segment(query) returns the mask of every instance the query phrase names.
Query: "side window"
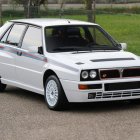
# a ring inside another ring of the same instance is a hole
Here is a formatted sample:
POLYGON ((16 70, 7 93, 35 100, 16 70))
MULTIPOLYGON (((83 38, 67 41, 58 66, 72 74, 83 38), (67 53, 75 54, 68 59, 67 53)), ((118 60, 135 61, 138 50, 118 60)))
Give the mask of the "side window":
POLYGON ((11 30, 11 27, 5 34, 2 38, 1 41, 2 43, 6 43, 8 36, 11 30))
POLYGON ((36 27, 29 27, 24 37, 22 44, 22 48, 30 51, 31 52, 36 53, 43 54, 42 40, 41 29, 36 27))
POLYGON ((6 41, 7 44, 9 44, 13 45, 18 46, 19 43, 24 31, 26 27, 25 25, 15 24, 12 28, 6 41))
POLYGON ((12 22, 6 22, 0 29, 0 39, 2 37, 5 32, 12 24, 12 22))
POLYGON ((85 39, 86 39, 85 35, 85 31, 82 27, 78 28, 80 29, 80 33, 82 38, 85 39))

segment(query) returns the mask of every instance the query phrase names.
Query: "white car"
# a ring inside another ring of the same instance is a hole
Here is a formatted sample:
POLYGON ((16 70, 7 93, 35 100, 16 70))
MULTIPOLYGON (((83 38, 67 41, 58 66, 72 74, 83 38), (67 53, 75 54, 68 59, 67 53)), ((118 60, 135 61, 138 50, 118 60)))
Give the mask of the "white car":
POLYGON ((74 20, 62 19, 24 19, 20 20, 14 20, 6 22, 0 29, 0 92, 4 91, 7 85, 11 85, 44 95, 47 104, 50 109, 57 110, 61 109, 65 106, 67 102, 96 102, 101 101, 124 100, 140 98, 140 58, 132 53, 123 51, 127 46, 125 43, 119 44, 97 24, 74 20))

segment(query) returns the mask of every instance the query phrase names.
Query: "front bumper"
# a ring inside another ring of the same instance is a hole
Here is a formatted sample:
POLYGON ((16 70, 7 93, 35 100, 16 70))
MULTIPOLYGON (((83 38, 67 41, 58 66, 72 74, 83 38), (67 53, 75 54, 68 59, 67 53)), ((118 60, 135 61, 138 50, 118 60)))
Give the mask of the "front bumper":
MULTIPOLYGON (((121 100, 136 99, 140 98, 140 88, 126 89, 120 90, 105 91, 105 84, 110 83, 121 83, 134 82, 138 83, 140 80, 140 78, 125 78, 127 79, 122 79, 108 80, 96 81, 84 82, 80 82, 65 80, 60 80, 64 90, 67 98, 69 102, 91 102, 108 101, 121 100), (84 90, 80 90, 78 87, 79 84, 90 85, 98 84, 102 84, 102 88, 98 89, 92 89, 84 90), (93 97, 95 98, 89 98, 90 94, 95 95, 93 94, 97 94, 93 97)), ((138 86, 140 87, 140 85, 138 86)))

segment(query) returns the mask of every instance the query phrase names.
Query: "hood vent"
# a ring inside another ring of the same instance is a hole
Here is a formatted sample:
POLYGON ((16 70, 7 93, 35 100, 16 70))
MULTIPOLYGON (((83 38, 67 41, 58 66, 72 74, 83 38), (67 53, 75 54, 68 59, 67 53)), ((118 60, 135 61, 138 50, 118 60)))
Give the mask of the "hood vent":
POLYGON ((93 62, 98 62, 111 61, 123 61, 132 60, 136 60, 133 58, 110 58, 112 59, 108 58, 110 59, 101 59, 89 60, 93 62))
POLYGON ((79 62, 75 63, 78 65, 83 65, 85 63, 79 62))

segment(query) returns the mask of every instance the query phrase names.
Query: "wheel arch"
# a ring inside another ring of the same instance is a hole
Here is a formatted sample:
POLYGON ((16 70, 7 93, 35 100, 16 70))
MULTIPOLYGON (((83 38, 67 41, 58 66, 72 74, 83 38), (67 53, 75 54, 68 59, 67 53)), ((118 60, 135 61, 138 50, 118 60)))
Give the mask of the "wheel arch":
POLYGON ((57 75, 53 70, 49 69, 47 70, 46 70, 43 76, 43 86, 45 86, 45 82, 49 76, 54 75, 59 79, 57 75))

